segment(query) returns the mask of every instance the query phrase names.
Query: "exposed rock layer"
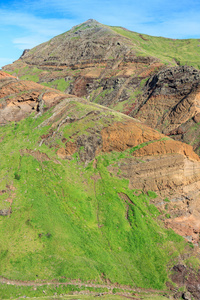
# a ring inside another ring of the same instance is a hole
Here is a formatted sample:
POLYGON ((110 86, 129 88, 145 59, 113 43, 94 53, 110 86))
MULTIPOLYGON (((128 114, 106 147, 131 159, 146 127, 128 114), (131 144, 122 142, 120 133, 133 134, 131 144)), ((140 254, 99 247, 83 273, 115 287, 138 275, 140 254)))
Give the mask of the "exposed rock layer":
POLYGON ((194 144, 193 145, 199 154, 199 126, 194 125, 199 122, 200 106, 200 72, 192 67, 182 66, 183 67, 166 68, 150 78, 147 83, 144 90, 143 100, 141 103, 137 113, 134 112, 130 115, 133 115, 150 126, 158 129, 165 134, 170 135, 176 139, 194 144))
MULTIPOLYGON (((48 147, 55 149, 54 155, 58 157, 58 161, 39 150, 20 149, 21 156, 31 155, 42 164, 51 160, 55 163, 62 163, 62 159, 76 159, 87 164, 93 161, 93 168, 97 162, 95 159, 99 154, 112 152, 118 159, 108 162, 107 168, 111 175, 129 180, 129 187, 134 190, 142 192, 155 191, 159 196, 152 201, 161 211, 166 211, 161 216, 167 227, 172 228, 187 239, 195 244, 199 243, 200 223, 200 157, 194 153, 191 146, 171 139, 138 121, 125 115, 117 113, 112 110, 89 102, 84 99, 73 97, 51 89, 47 89, 35 83, 21 81, 10 77, 1 80, 1 88, 0 92, 2 105, 0 109, 1 122, 5 124, 10 121, 18 121, 33 113, 33 118, 52 107, 51 112, 35 130, 48 126, 48 132, 42 135, 38 141, 38 149, 43 143, 48 147), (20 113, 16 114, 11 108, 17 106, 20 113), (31 109, 25 109, 23 105, 29 105, 31 109)), ((9 200, 10 208, 0 209, 0 214, 3 219, 11 213, 11 204, 14 194, 9 200)), ((188 284, 188 289, 196 296, 196 285, 192 291, 188 284)), ((102 177, 97 175, 94 180, 98 181, 102 177)), ((17 181, 20 175, 15 174, 17 181)), ((6 193, 1 190, 0 194, 6 193)), ((2 136, 0 142, 4 141, 2 136)))
POLYGON ((40 113, 44 110, 49 108, 59 102, 63 97, 62 93, 56 90, 50 88, 46 88, 36 83, 29 81, 20 81, 16 78, 5 73, 1 72, 0 81, 0 124, 4 124, 10 121, 19 121, 24 118, 30 115, 31 112, 35 111, 40 113))
MULTIPOLYGON (((72 159, 75 152, 78 152, 81 160, 87 164, 92 160, 101 152, 124 151, 136 147, 132 153, 132 158, 122 160, 120 163, 121 176, 129 179, 130 188, 137 189, 141 189, 145 191, 152 190, 159 194, 159 198, 155 203, 161 208, 165 207, 164 203, 160 205, 160 202, 163 197, 168 197, 170 201, 169 212, 172 218, 166 221, 166 226, 174 228, 179 233, 196 243, 198 240, 198 233, 200 229, 197 221, 200 217, 198 209, 199 204, 200 182, 200 166, 199 157, 193 151, 191 146, 168 139, 162 134, 144 125, 138 121, 122 115, 120 117, 124 121, 113 122, 114 112, 110 110, 110 118, 106 117, 104 121, 97 123, 101 119, 102 113, 107 110, 91 104, 84 116, 79 117, 76 111, 73 101, 83 103, 87 108, 88 102, 80 98, 72 98, 60 92, 50 89, 45 88, 35 83, 24 81, 20 81, 15 78, 7 77, 1 80, 1 106, 0 115, 2 124, 12 120, 17 121, 29 115, 34 111, 38 114, 43 112, 43 110, 54 106, 52 116, 44 122, 43 126, 47 125, 51 127, 49 134, 41 137, 40 145, 42 142, 51 147, 57 147, 55 142, 58 138, 62 139, 63 147, 59 147, 56 154, 63 159, 72 159), (72 123, 77 124, 81 127, 81 122, 88 122, 96 122, 96 128, 91 127, 87 129, 88 135, 82 134, 77 131, 72 134, 73 140, 63 138, 62 129, 68 124, 72 123)), ((111 168, 111 172, 117 173, 111 168)))

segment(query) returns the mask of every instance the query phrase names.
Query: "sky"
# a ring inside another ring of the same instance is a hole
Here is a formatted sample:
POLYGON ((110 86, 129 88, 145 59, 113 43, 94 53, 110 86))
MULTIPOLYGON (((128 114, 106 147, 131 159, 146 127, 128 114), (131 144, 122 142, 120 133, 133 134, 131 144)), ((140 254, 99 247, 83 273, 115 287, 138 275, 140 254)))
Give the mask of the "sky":
POLYGON ((5 65, 11 63, 20 57, 24 49, 30 49, 37 45, 46 41, 57 35, 67 31, 72 27, 92 18, 103 24, 121 26, 133 31, 150 35, 181 39, 190 38, 200 38, 200 0, 141 0, 70 0, 0 0, 0 32, 1 36, 0 51, 0 68, 5 65))

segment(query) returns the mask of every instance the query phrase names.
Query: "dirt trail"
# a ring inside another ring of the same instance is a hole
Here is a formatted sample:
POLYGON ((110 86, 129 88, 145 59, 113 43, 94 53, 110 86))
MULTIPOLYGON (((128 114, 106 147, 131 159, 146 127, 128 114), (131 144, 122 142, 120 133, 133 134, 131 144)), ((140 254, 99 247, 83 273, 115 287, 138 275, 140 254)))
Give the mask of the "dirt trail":
POLYGON ((147 289, 141 288, 132 288, 126 285, 110 284, 109 285, 103 284, 85 283, 73 280, 68 282, 63 282, 63 283, 55 281, 40 282, 30 281, 26 281, 12 280, 2 277, 0 277, 0 284, 14 285, 17 286, 38 286, 53 285, 57 286, 62 285, 66 286, 69 285, 77 286, 80 288, 81 286, 85 287, 102 288, 107 288, 107 289, 112 291, 114 288, 118 288, 123 290, 126 291, 149 293, 154 293, 158 294, 159 293, 172 294, 172 291, 164 290, 147 289))

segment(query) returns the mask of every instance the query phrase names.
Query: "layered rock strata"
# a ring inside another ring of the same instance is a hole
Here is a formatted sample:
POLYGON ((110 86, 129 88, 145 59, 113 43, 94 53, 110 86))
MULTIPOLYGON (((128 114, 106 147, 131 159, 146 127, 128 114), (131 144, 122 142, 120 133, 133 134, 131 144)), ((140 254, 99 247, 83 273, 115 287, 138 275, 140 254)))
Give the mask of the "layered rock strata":
MULTIPOLYGON (((168 217, 164 218, 166 226, 170 227, 196 244, 199 240, 200 225, 198 221, 200 217, 199 205, 200 199, 200 161, 199 156, 195 154, 191 146, 171 139, 137 120, 104 107, 90 103, 82 98, 72 97, 52 89, 45 88, 35 83, 17 80, 16 78, 7 77, 1 80, 1 106, 0 111, 1 123, 5 124, 10 121, 18 121, 33 113, 33 118, 52 107, 51 115, 39 127, 49 126, 49 132, 41 137, 38 143, 40 147, 44 143, 49 147, 55 147, 58 158, 65 159, 74 159, 73 156, 76 152, 81 162, 87 164, 94 160, 100 153, 123 153, 117 162, 109 164, 108 169, 113 175, 128 179, 130 189, 139 190, 144 192, 153 191, 159 195, 153 203, 168 217), (67 129, 70 124, 70 137, 67 129), (56 143, 61 140, 62 147, 56 143)), ((43 155, 39 152, 29 152, 28 153, 39 159, 43 155)))

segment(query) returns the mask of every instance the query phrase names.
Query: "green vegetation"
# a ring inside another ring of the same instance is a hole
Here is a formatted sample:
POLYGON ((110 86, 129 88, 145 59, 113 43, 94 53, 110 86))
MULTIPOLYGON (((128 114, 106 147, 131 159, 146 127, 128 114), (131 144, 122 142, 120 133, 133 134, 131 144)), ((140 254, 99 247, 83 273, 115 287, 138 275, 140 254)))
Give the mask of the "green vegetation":
MULTIPOLYGON (((1 147, 0 192, 0 210, 13 211, 9 216, 0 216, 0 262, 1 276, 15 280, 46 282, 54 280, 61 282, 68 282, 73 279, 77 282, 91 282, 104 284, 108 282, 135 287, 166 289, 165 283, 169 281, 170 269, 193 244, 188 245, 184 239, 162 225, 158 210, 150 201, 158 196, 153 191, 129 190, 129 180, 120 178, 122 171, 119 166, 132 156, 135 151, 156 141, 143 143, 125 151, 99 154, 95 160, 85 165, 80 159, 86 149, 82 145, 70 159, 62 160, 57 155, 58 148, 65 147, 65 141, 74 142, 81 134, 86 137, 115 122, 123 119, 122 115, 96 105, 95 115, 91 113, 91 104, 84 106, 82 102, 71 101, 68 109, 63 106, 62 117, 67 109, 67 116, 73 120, 59 127, 59 115, 45 127, 43 122, 53 115, 53 108, 38 118, 31 117, 17 123, 10 123, 0 129, 1 147), (52 133, 53 129, 55 134, 41 144, 42 136, 52 133), (113 168, 117 172, 110 172, 113 168)), ((124 30, 118 27, 111 27, 114 31, 131 39, 138 55, 159 57, 165 64, 188 64, 199 68, 199 52, 197 40, 173 40, 146 36, 124 30)), ((74 291, 108 292, 107 288, 90 288, 79 285, 68 285, 33 287, 17 287, 0 285, 0 297, 4 299, 26 295, 40 299, 52 299, 54 295, 68 294, 74 291)), ((18 67, 11 73, 21 78, 38 82, 46 71, 28 66, 22 68, 18 67)), ((147 79, 142 79, 136 91, 128 90, 127 99, 113 107, 121 111, 135 102, 140 95, 147 79)), ((65 71, 58 76, 53 74, 52 78, 59 78, 42 85, 55 88, 65 92, 72 81, 61 78, 65 71)), ((102 103, 113 92, 114 88, 102 90, 101 86, 90 94, 95 103, 102 103)), ((198 271, 200 264, 198 259, 192 256, 185 261, 186 265, 198 271)), ((166 197, 163 218, 172 218, 167 210, 170 202, 166 197)), ((79 295, 77 299, 92 299, 90 295, 79 295)), ((191 127, 190 134, 198 129, 199 123, 191 127)), ((142 297, 146 299, 165 299, 159 295, 152 298, 142 297)), ((104 295, 103 299, 113 299, 110 295, 104 295)), ((74 75, 81 70, 70 70, 74 75)), ((82 29, 82 25, 73 30, 82 29)), ((121 292, 117 288, 112 292, 121 292)), ((121 299, 117 294, 114 299, 121 299)), ((61 299, 71 299, 66 296, 61 299)), ((134 158, 143 163, 139 158, 134 158)))
POLYGON ((107 89, 103 90, 102 92, 100 87, 100 92, 101 90, 100 94, 97 96, 96 97, 93 101, 95 103, 102 103, 102 102, 106 97, 107 96, 113 92, 113 88, 109 89, 107 89))
MULTIPOLYGON (((120 102, 116 101, 113 102, 114 95, 110 96, 109 97, 111 103, 109 106, 109 100, 106 104, 106 105, 115 110, 121 112, 125 112, 129 110, 137 100, 138 96, 142 94, 142 89, 144 86, 148 78, 145 78, 141 80, 139 85, 135 90, 129 89, 128 89, 125 91, 129 94, 129 98, 127 100, 121 101, 120 102)), ((105 102, 106 96, 110 95, 114 90, 113 88, 102 91, 102 89, 100 86, 99 88, 92 92, 90 96, 91 101, 95 102, 96 103, 100 103, 104 104, 105 102), (98 94, 99 95, 95 97, 96 94, 98 94)))
MULTIPOLYGON (((157 140, 151 140, 151 141, 143 143, 131 148, 129 151, 131 155, 134 151, 135 151, 140 149, 150 144, 159 141, 157 140)), ((165 137, 159 140, 160 141, 164 141, 170 139, 167 137, 165 137)), ((154 197, 156 196, 152 197, 152 198, 156 198, 154 197)), ((154 194, 156 193, 151 192, 154 194)))
MULTIPOLYGON (((48 146, 44 143, 39 148, 40 137, 49 132, 50 126, 38 126, 44 121, 51 116, 53 112, 49 111, 36 119, 30 117, 16 124, 11 123, 1 128, 1 134, 4 138, 1 144, 1 173, 0 190, 6 190, 12 200, 12 215, 0 217, 1 240, 0 245, 0 269, 3 277, 19 280, 50 280, 55 279, 65 281, 72 279, 78 279, 83 282, 90 280, 97 283, 103 283, 108 279, 113 283, 126 284, 148 288, 164 289, 168 276, 167 266, 172 266, 177 257, 182 253, 187 245, 181 237, 177 235, 171 230, 167 230, 157 221, 158 211, 150 202, 151 197, 155 198, 155 193, 150 192, 146 194, 142 192, 137 197, 135 192, 128 188, 128 180, 118 178, 110 174, 107 167, 123 159, 123 156, 131 155, 130 150, 123 153, 115 152, 97 156, 96 169, 91 161, 87 166, 80 162, 79 154, 75 153, 73 160, 58 160, 56 153, 57 149, 52 144, 48 146), (122 195, 126 195, 131 201, 124 201, 122 195), (43 158, 36 159, 39 150, 43 158), (27 150, 32 150, 34 154, 27 150)), ((76 122, 63 126, 53 144, 58 145, 60 137, 76 133, 81 129, 81 134, 88 132, 89 127, 93 128, 96 124, 92 119, 90 124, 76 122)), ((70 102, 80 118, 86 112, 83 104, 76 102, 70 102)), ((109 118, 110 111, 103 111, 102 118, 109 118)), ((0 199, 0 206, 5 204, 5 197, 0 199)), ((116 117, 109 119, 112 123, 116 117)))
POLYGON ((167 198, 166 198, 162 201, 169 203, 171 201, 167 198))
POLYGON ((4 70, 4 72, 14 76, 17 76, 19 72, 19 69, 17 68, 13 71, 8 71, 4 70))
POLYGON ((195 257, 191 257, 186 260, 186 265, 191 268, 195 270, 197 273, 200 267, 200 263, 199 260, 195 257))
MULTIPOLYGON (((72 80, 65 81, 65 78, 62 77, 48 82, 40 82, 40 81, 40 77, 43 75, 44 77, 47 73, 51 72, 49 71, 40 69, 36 67, 29 66, 21 67, 19 62, 19 66, 11 72, 6 72, 12 75, 16 76, 18 75, 21 80, 28 80, 33 81, 38 83, 39 82, 41 83, 40 84, 48 87, 57 89, 63 92, 69 87, 72 80)), ((61 71, 62 73, 62 70, 58 70, 54 72, 57 72, 58 76, 60 77, 62 76, 61 71)), ((75 74, 79 72, 80 72, 80 70, 76 70, 72 72, 75 74)))
POLYGON ((107 106, 116 110, 116 111, 123 112, 128 109, 129 106, 133 104, 136 100, 138 96, 142 94, 142 89, 144 86, 147 80, 147 78, 141 80, 139 85, 137 89, 133 91, 132 89, 126 91, 130 94, 128 95, 130 95, 128 100, 123 101, 119 102, 113 102, 113 99, 111 98, 117 97, 112 94, 115 91, 114 88, 113 88, 102 90, 102 87, 98 87, 95 91, 94 89, 90 95, 90 101, 93 101, 91 102, 102 104, 107 106))
POLYGON ((86 24, 82 24, 77 26, 76 26, 72 32, 74 33, 75 32, 82 29, 82 30, 85 29, 89 28, 90 26, 86 24))
MULTIPOLYGON (((39 80, 39 74, 43 72, 43 70, 36 68, 38 67, 30 68, 28 66, 24 68, 23 67, 23 72, 26 74, 19 77, 21 78, 19 79, 24 80, 30 80, 36 82, 40 81, 39 80)), ((21 74, 21 69, 20 72, 21 74)), ((15 71, 16 73, 16 70, 15 71)))
POLYGON ((200 43, 198 39, 186 39, 184 40, 164 38, 162 37, 156 37, 138 33, 126 30, 120 27, 116 27, 108 27, 117 33, 123 36, 127 37, 134 43, 133 48, 137 53, 138 56, 153 56, 158 58, 165 63, 174 65, 176 64, 193 66, 199 69, 200 67, 199 59, 200 51, 200 43))
MULTIPOLYGON (((5 299, 9 299, 12 297, 22 297, 27 296, 31 298, 36 296, 36 299, 43 299, 43 297, 47 298, 49 295, 49 299, 53 299, 51 297, 55 296, 59 297, 59 295, 64 295, 71 294, 75 291, 77 292, 86 291, 89 293, 101 293, 108 292, 108 289, 104 288, 95 288, 87 287, 76 285, 51 285, 35 286, 37 287, 31 286, 15 286, 11 285, 1 284, 0 287, 0 295, 2 300, 5 299)), ((69 299, 73 296, 65 296, 67 297, 63 299, 69 299)), ((81 299, 79 295, 77 299, 81 299)))
POLYGON ((71 82, 72 82, 71 80, 67 81, 66 82, 64 78, 59 78, 61 79, 57 79, 47 83, 41 82, 42 85, 53 88, 57 89, 63 92, 65 92, 65 90, 69 87, 71 82))
POLYGON ((123 112, 124 112, 124 108, 125 108, 128 103, 129 105, 129 100, 124 100, 126 101, 122 101, 115 103, 113 103, 110 107, 116 110, 116 111, 123 112))
POLYGON ((149 78, 145 78, 141 80, 139 85, 138 87, 134 92, 130 90, 129 92, 131 93, 129 100, 131 100, 132 104, 134 99, 135 100, 138 95, 142 94, 142 89, 147 81, 148 79, 149 78))

